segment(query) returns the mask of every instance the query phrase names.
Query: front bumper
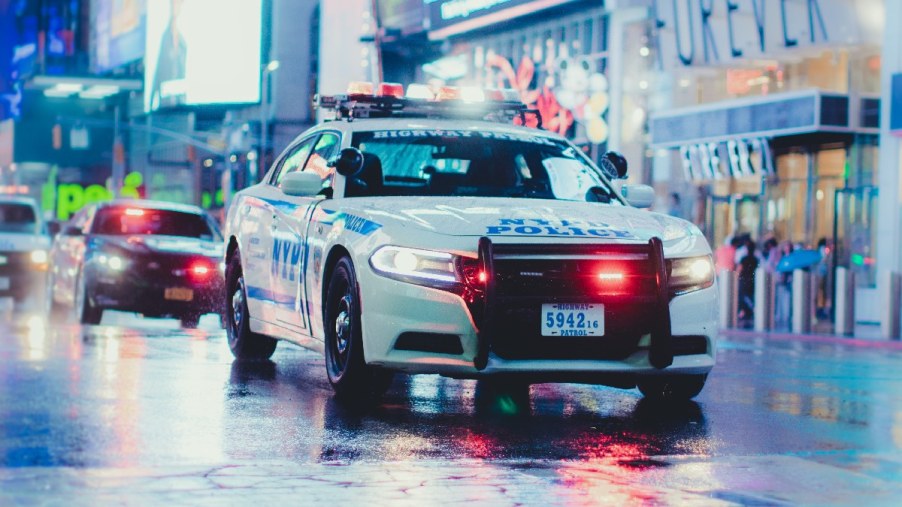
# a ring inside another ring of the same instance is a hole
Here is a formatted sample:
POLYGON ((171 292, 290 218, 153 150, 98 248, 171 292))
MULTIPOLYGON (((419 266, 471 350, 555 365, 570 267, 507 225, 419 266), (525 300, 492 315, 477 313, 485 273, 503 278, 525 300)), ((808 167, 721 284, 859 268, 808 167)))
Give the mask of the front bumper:
MULTIPOLYGON (((619 321, 612 315, 615 325, 603 336, 587 338, 563 337, 539 337, 539 308, 533 303, 506 313, 489 328, 484 321, 478 327, 464 299, 451 292, 399 282, 382 277, 367 269, 361 269, 362 321, 365 355, 367 363, 412 373, 435 373, 457 378, 477 378, 487 376, 523 376, 534 382, 582 382, 629 386, 635 385, 635 376, 667 374, 704 374, 715 365, 716 315, 716 288, 711 287, 671 298, 665 296, 663 308, 644 313, 634 307, 619 321), (660 345, 655 352, 655 332, 666 340, 666 356, 662 362, 660 345), (628 322, 629 318, 636 318, 635 324, 628 322), (666 318, 649 318, 666 314, 666 318)), ((500 312, 497 307, 486 312, 500 312)))

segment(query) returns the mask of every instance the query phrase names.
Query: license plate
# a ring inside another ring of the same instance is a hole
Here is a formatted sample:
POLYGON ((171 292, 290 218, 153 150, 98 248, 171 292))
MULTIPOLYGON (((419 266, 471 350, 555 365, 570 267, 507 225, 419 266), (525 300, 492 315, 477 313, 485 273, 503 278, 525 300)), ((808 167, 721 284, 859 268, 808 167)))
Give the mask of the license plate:
POLYGON ((0 290, 9 290, 10 286, 10 279, 7 277, 0 277, 0 290))
POLYGON ((604 304, 542 304, 541 332, 542 336, 604 336, 604 304))
POLYGON ((164 292, 164 298, 168 300, 183 301, 189 301, 193 300, 193 290, 185 288, 166 288, 164 292))

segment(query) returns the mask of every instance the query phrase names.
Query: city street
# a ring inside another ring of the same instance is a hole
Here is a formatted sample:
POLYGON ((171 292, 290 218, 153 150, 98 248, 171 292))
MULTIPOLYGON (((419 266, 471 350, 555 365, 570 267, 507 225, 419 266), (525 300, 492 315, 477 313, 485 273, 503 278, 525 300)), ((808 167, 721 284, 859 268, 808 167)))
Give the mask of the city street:
POLYGON ((604 504, 899 505, 902 464, 902 349, 897 342, 836 341, 799 337, 788 339, 735 336, 721 340, 717 364, 697 402, 659 407, 642 400, 638 392, 583 385, 536 385, 525 391, 433 376, 398 377, 383 401, 365 410, 353 410, 334 400, 320 356, 281 342, 271 362, 244 365, 233 361, 215 317, 204 316, 198 330, 183 331, 175 320, 143 320, 128 314, 107 312, 101 325, 48 324, 41 318, 18 318, 0 328, 0 505, 108 505, 116 503, 183 505, 320 502, 417 503, 604 504))

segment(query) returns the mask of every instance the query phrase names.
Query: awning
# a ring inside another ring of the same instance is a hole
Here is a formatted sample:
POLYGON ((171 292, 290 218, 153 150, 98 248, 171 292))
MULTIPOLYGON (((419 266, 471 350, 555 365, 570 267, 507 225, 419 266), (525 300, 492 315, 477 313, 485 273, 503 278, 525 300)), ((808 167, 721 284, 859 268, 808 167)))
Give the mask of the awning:
POLYGON ((652 146, 656 148, 675 148, 683 146, 734 141, 739 139, 768 138, 824 132, 840 133, 861 132, 875 132, 879 121, 870 114, 876 101, 879 112, 879 100, 874 98, 863 98, 859 104, 859 114, 853 120, 848 96, 814 90, 803 91, 734 100, 662 112, 651 115, 650 130, 652 146))

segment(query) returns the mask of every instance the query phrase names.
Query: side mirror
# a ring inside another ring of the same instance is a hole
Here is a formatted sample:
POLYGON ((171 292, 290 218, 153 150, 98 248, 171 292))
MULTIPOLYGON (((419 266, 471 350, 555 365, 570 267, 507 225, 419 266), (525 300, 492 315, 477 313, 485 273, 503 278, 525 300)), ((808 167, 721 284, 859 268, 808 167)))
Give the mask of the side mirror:
POLYGON ((624 156, 618 152, 614 151, 607 151, 602 157, 602 167, 612 179, 626 179, 628 172, 628 163, 624 156))
POLYGON ((350 177, 356 175, 362 170, 364 163, 364 157, 362 152, 355 148, 346 148, 341 150, 340 154, 336 158, 329 162, 328 166, 335 167, 338 174, 346 177, 350 177))
POLYGON ((65 225, 61 230, 60 235, 65 236, 71 236, 75 237, 84 235, 81 228, 73 225, 65 225))
POLYGON ((639 184, 637 185, 623 185, 621 188, 621 194, 631 206, 638 208, 647 208, 651 207, 655 200, 656 195, 654 190, 651 186, 639 184))
POLYGON ((308 197, 317 195, 323 189, 323 181, 317 173, 300 171, 301 172, 292 172, 285 175, 280 184, 280 188, 286 195, 302 197, 308 197))

